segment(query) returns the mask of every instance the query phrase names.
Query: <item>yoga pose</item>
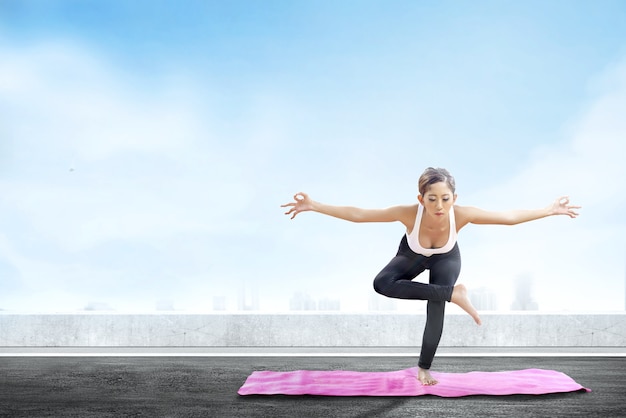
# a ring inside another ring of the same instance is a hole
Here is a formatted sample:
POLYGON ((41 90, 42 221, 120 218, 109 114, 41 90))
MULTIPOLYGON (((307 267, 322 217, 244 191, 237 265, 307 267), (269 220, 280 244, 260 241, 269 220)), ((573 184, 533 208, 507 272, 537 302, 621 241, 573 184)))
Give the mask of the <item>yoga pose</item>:
POLYGON ((581 207, 569 205, 569 197, 561 197, 545 208, 532 210, 488 211, 473 207, 455 205, 456 198, 454 179, 446 169, 428 167, 420 177, 418 184, 419 193, 416 204, 395 206, 383 209, 366 209, 349 206, 335 206, 314 201, 306 193, 300 192, 294 196, 294 201, 280 206, 290 208, 285 214, 293 218, 301 212, 312 211, 354 222, 401 222, 406 228, 406 234, 402 237, 397 254, 374 280, 374 288, 376 292, 392 298, 427 300, 427 315, 418 367, 418 379, 425 385, 433 385, 437 383, 429 371, 442 334, 445 305, 446 301, 454 303, 466 311, 479 326, 482 322, 477 311, 471 303, 464 285, 456 283, 461 267, 460 253, 457 242, 457 232, 468 224, 489 224, 512 225, 539 219, 553 215, 566 215, 572 218, 579 216, 576 210, 581 207), (426 269, 430 270, 429 284, 411 281, 426 269))

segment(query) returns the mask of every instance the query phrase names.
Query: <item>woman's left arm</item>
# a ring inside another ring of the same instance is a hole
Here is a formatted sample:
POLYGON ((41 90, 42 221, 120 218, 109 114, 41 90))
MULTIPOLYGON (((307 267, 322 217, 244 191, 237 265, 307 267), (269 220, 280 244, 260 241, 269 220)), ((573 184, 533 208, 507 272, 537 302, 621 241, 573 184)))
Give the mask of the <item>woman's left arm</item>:
POLYGON ((565 215, 575 219, 579 214, 575 211, 581 206, 570 205, 569 197, 565 196, 557 199, 551 204, 542 209, 526 210, 492 211, 488 211, 473 207, 469 207, 455 206, 455 216, 457 219, 457 228, 459 229, 469 223, 480 224, 514 225, 535 220, 554 215, 565 215))

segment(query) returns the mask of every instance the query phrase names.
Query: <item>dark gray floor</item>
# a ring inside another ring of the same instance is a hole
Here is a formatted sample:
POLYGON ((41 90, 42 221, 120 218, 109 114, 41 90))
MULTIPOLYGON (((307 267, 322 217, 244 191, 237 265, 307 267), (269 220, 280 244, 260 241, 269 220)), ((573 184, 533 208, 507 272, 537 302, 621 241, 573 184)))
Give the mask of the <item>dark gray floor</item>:
POLYGON ((236 392, 253 370, 326 370, 387 371, 414 367, 415 359, 403 357, 1 357, 0 362, 0 417, 303 417, 472 417, 532 416, 543 417, 626 417, 626 357, 443 357, 436 359, 436 370, 447 372, 490 371, 541 368, 562 371, 593 391, 535 396, 525 395, 503 396, 475 396, 460 398, 443 398, 428 396, 403 398, 283 396, 239 396, 236 392))

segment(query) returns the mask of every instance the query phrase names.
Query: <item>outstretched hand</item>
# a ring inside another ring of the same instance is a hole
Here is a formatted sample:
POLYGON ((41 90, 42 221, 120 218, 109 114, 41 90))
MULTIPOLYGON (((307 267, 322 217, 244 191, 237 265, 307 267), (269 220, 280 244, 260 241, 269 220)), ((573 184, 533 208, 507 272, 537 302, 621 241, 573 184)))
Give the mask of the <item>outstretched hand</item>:
POLYGON ((569 196, 564 196, 555 200, 551 207, 551 211, 553 215, 566 215, 572 218, 575 218, 580 214, 575 211, 575 209, 581 209, 581 206, 570 205, 569 196))
POLYGON ((307 194, 302 192, 299 192, 294 195, 294 201, 286 204, 281 205, 281 207, 290 207, 289 211, 285 212, 285 215, 292 215, 290 219, 293 219, 299 213, 304 211, 308 211, 312 209, 312 201, 307 194))

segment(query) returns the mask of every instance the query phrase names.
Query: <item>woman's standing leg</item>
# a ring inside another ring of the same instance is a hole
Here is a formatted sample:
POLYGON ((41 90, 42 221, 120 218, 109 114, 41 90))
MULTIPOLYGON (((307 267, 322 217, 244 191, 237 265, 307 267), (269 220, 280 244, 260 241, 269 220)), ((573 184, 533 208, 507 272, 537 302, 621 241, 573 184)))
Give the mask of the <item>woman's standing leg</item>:
MULTIPOLYGON (((438 382, 431 377, 428 371, 431 366, 442 335, 444 321, 445 305, 446 301, 429 300, 427 306, 427 315, 426 322, 418 365, 420 368, 420 380, 425 384, 434 384, 438 382)), ((457 244, 451 251, 445 254, 435 255, 431 257, 430 263, 430 276, 429 283, 444 286, 454 286, 460 273, 461 263, 460 251, 457 244)))

